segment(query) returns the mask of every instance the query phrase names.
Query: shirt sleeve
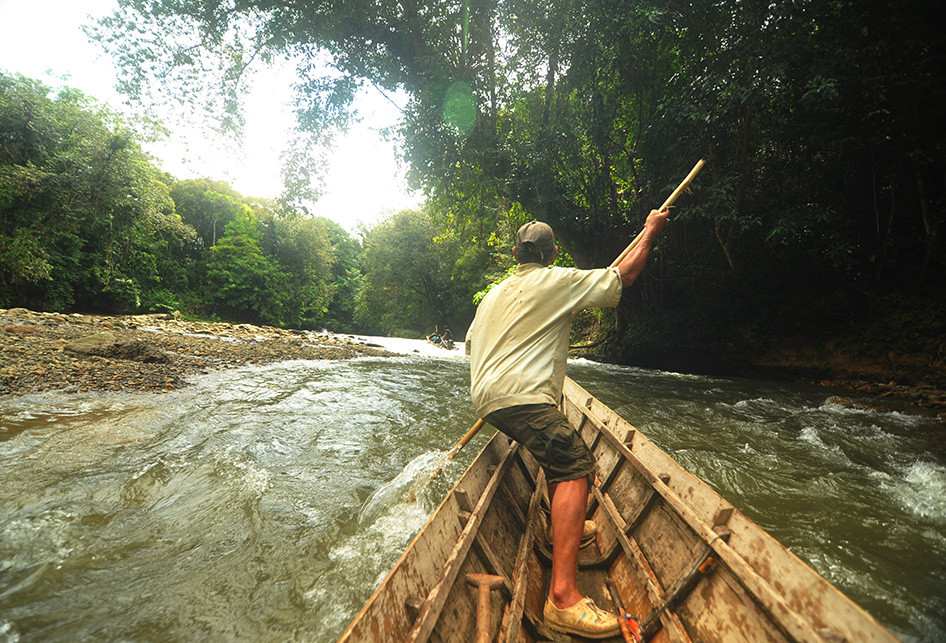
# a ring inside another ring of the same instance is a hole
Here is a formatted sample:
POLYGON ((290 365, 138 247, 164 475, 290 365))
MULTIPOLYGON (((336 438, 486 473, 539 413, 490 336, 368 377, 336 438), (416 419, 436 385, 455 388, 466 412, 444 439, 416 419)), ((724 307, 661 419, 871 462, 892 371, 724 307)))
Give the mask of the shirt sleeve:
POLYGON ((590 270, 574 270, 570 287, 573 306, 573 312, 588 308, 613 307, 619 303, 623 289, 619 270, 615 267, 590 270))

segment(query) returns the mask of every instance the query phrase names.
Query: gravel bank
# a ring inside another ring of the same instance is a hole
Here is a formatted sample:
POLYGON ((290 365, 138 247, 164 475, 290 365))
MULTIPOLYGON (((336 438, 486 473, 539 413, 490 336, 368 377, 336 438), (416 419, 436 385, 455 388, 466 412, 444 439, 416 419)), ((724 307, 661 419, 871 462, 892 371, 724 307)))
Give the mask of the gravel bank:
MULTIPOLYGON (((186 377, 246 364, 262 364, 295 359, 348 359, 361 356, 393 356, 391 352, 350 335, 338 335, 243 324, 187 322, 168 315, 102 316, 35 312, 21 308, 0 309, 0 396, 17 395, 48 390, 71 392, 99 390, 110 391, 165 392, 186 386, 186 377)), ((936 412, 946 425, 946 390, 934 385, 903 386, 880 376, 869 378, 846 376, 840 372, 834 376, 819 383, 840 393, 861 394, 918 405, 936 412)))
POLYGON ((295 359, 346 359, 363 356, 386 356, 390 353, 352 337, 241 324, 189 322, 166 315, 98 316, 38 312, 16 308, 0 310, 0 395, 16 395, 56 389, 68 392, 99 390, 113 391, 164 392, 186 386, 186 377, 246 364, 262 364, 295 359))

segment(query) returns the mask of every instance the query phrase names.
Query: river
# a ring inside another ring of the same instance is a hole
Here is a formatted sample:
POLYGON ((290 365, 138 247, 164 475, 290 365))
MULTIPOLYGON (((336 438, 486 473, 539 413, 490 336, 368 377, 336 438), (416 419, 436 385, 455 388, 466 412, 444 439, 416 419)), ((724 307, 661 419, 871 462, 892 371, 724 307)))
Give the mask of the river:
MULTIPOLYGON (((476 420, 469 403, 467 363, 458 351, 450 354, 416 341, 393 345, 405 354, 394 358, 292 362, 229 370, 195 378, 190 386, 171 394, 41 394, 0 400, 0 642, 99 640, 121 641, 334 641, 492 432, 485 429, 413 503, 403 497, 476 420)), ((878 400, 851 398, 853 405, 838 403, 828 391, 789 384, 691 376, 587 363, 572 363, 568 373, 906 641, 946 641, 946 446, 934 417, 913 407, 873 409, 878 400)))

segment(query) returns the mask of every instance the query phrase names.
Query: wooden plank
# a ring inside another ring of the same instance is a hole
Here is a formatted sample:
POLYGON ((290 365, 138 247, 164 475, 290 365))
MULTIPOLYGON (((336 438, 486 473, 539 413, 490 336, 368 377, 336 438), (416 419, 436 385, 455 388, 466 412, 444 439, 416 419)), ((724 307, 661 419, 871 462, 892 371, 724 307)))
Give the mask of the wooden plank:
POLYGON ((599 486, 602 492, 607 492, 620 472, 622 467, 626 460, 622 458, 618 458, 607 474, 600 483, 599 486))
POLYGON ((507 496, 507 501, 509 513, 514 516, 520 526, 525 530, 526 524, 526 516, 523 515, 521 510, 509 491, 507 486, 504 486, 501 490, 502 493, 507 496))
MULTIPOLYGON (((488 571, 492 574, 503 578, 502 590, 507 600, 512 601, 514 594, 514 587, 512 582, 505 572, 504 567, 498 556, 493 550, 481 529, 474 540, 474 549, 483 562, 488 571)), ((548 636, 548 631, 544 626, 541 619, 525 605, 523 612, 523 616, 528 628, 540 636, 548 636)), ((419 614, 422 603, 419 598, 415 616, 419 614)), ((504 484, 503 490, 507 489, 504 484)))
MULTIPOLYGON (((630 521, 626 521, 626 525, 623 529, 625 535, 632 536, 636 528, 656 504, 659 495, 653 490, 632 517, 630 521)), ((587 563, 587 568, 608 568, 613 564, 617 555, 621 548, 621 544, 619 539, 615 539, 608 550, 598 559, 587 563)), ((597 506, 597 494, 595 494, 595 503, 597 506)))
POLYGON ((688 569, 693 559, 706 545, 678 515, 661 502, 641 523, 634 533, 638 543, 664 587, 670 587, 678 577, 688 569))
MULTIPOLYGON (((481 564, 485 571, 502 579, 500 589, 491 599, 493 606, 492 612, 501 616, 491 620, 495 629, 499 628, 514 594, 513 582, 509 579, 515 567, 517 554, 525 527, 525 519, 519 512, 518 503, 525 499, 527 503, 531 499, 533 482, 527 471, 513 466, 506 474, 499 491, 493 499, 473 542, 472 555, 468 556, 457 578, 469 572, 478 570, 477 563, 481 564), (516 534, 514 544, 509 543, 512 534, 516 534), (517 489, 516 493, 511 495, 509 489, 517 489)), ((462 583, 457 582, 452 589, 430 640, 455 641, 467 641, 469 633, 467 627, 456 624, 471 624, 475 617, 470 608, 469 596, 463 595, 462 583)), ((535 611, 527 605, 522 610, 521 622, 533 639, 549 639, 551 634, 535 611)), ((521 448, 518 453, 517 462, 525 452, 521 448)), ((421 600, 417 612, 424 606, 421 600)))
POLYGON ((520 451, 520 457, 516 460, 517 466, 523 477, 530 485, 533 489, 535 486, 535 481, 534 476, 530 470, 528 465, 522 455, 528 452, 526 451, 520 451))
MULTIPOLYGON (((430 589, 439 579, 442 570, 441 563, 447 558, 462 530, 456 515, 459 510, 455 494, 449 493, 401 555, 389 574, 372 594, 339 639, 340 643, 348 643, 358 641, 403 640, 413 625, 414 617, 404 605, 410 597, 426 597, 430 589)), ((481 450, 474 462, 461 478, 457 486, 467 489, 475 495, 479 494, 489 481, 486 470, 489 465, 500 461, 508 446, 510 440, 504 435, 498 432, 481 450)))
POLYGON ((654 488, 647 496, 645 502, 641 505, 639 509, 631 518, 628 522, 628 526, 627 531, 632 532, 636 528, 659 502, 660 496, 654 488))
MULTIPOLYGON (((607 491, 620 473, 624 460, 618 457, 599 485, 603 491, 607 491)), ((592 494, 587 511, 586 519, 591 519, 597 508, 597 497, 592 494)), ((595 445, 602 434, 598 432, 595 445)), ((594 451, 594 445, 591 450, 594 451)), ((596 455, 596 460, 599 458, 596 455)))
POLYGON ((659 606, 641 622, 642 633, 645 640, 649 639, 656 631, 658 627, 657 622, 661 614, 665 611, 673 611, 676 607, 695 587, 700 580, 711 571, 711 567, 715 564, 715 560, 711 557, 712 549, 707 544, 686 573, 682 574, 666 593, 663 604, 659 606))
POLYGON ((407 640, 419 642, 427 641, 435 626, 450 591, 481 524, 486 510, 493 498, 503 478, 512 464, 519 446, 517 442, 511 442, 500 464, 493 473, 490 480, 478 500, 473 514, 461 533, 460 537, 444 565, 442 577, 427 596, 419 616, 407 636, 407 640))
POLYGON ((526 519, 526 527, 520 541, 512 580, 514 587, 514 595, 502 624, 502 630, 498 638, 509 643, 514 643, 518 641, 528 585, 528 561, 531 554, 540 512, 541 489, 544 484, 544 471, 540 470, 537 477, 535 489, 531 497, 526 519))
POLYGON ((588 409, 589 418, 612 444, 645 479, 656 489, 668 506, 688 524, 698 536, 711 546, 721 559, 734 570, 735 577, 740 581, 758 603, 770 614, 775 625, 785 630, 790 636, 802 641, 817 641, 822 638, 812 627, 810 623, 801 618, 770 585, 731 548, 721 541, 716 540, 716 535, 709 526, 696 516, 692 509, 687 505, 640 460, 601 421, 594 417, 588 409))
POLYGON ((786 643, 791 640, 780 630, 772 626, 768 615, 756 606, 725 565, 719 564, 713 574, 702 580, 698 590, 693 592, 676 608, 676 613, 687 626, 688 631, 695 641, 745 642, 750 643, 786 643))
POLYGON ((513 594, 513 584, 505 573, 501 562, 498 557, 493 551, 487 540, 480 531, 476 536, 474 540, 473 546, 479 556, 483 561, 489 573, 503 578, 503 589, 507 598, 511 598, 513 594))
MULTIPOLYGON (((640 548, 633 539, 625 533, 625 523, 610 497, 602 492, 596 487, 593 492, 599 497, 599 504, 608 516, 616 530, 616 536, 627 558, 635 562, 640 576, 644 581, 647 594, 651 605, 658 606, 663 604, 666 599, 664 591, 657 577, 654 573, 640 548)), ((664 611, 658 616, 673 643, 688 643, 690 639, 678 618, 670 612, 664 611)))

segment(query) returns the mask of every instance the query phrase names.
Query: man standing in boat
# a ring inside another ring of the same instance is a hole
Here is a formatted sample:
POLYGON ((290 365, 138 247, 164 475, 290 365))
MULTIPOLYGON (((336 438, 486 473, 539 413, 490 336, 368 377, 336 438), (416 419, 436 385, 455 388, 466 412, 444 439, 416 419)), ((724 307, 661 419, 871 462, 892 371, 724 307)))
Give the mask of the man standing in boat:
POLYGON ((595 473, 595 458, 557 406, 563 391, 572 314, 582 309, 617 306, 623 289, 634 282, 645 266, 653 240, 666 222, 667 211, 650 211, 641 240, 617 267, 591 270, 550 267, 558 252, 551 227, 535 220, 519 228, 513 252, 519 264, 517 272, 490 290, 480 305, 466 338, 470 341, 471 394, 479 416, 528 449, 543 468, 550 488, 552 544, 552 576, 544 613, 546 623, 553 629, 590 638, 605 638, 620 634, 619 617, 598 607, 576 588, 577 562, 582 539, 593 538, 596 527, 592 521, 585 521, 590 479, 595 473))

